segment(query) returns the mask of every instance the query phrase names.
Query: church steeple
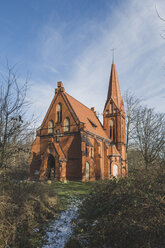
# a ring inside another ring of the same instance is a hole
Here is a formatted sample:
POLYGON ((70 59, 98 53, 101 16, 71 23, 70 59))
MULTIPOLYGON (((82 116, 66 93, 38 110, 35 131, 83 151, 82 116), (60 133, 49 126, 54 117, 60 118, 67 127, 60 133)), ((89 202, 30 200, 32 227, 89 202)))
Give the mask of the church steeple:
POLYGON ((117 74, 116 65, 112 62, 109 84, 108 92, 103 114, 104 126, 104 128, 107 134, 112 141, 113 144, 115 144, 123 160, 124 159, 125 161, 125 153, 126 155, 125 148, 126 141, 125 132, 125 119, 124 106, 121 94, 118 78, 117 74))
MULTIPOLYGON (((103 125, 104 129, 108 136, 111 140, 111 146, 116 148, 120 155, 121 166, 121 174, 125 175, 125 174, 127 170, 128 166, 126 158, 126 138, 125 119, 124 104, 122 98, 118 79, 116 67, 116 66, 113 60, 111 68, 111 72, 109 82, 108 92, 106 101, 103 114, 103 121, 104 121, 103 125)), ((111 169, 113 167, 116 162, 116 155, 111 154, 111 157, 109 157, 111 169)))
POLYGON ((112 99, 112 100, 118 109, 120 109, 123 102, 122 99, 120 89, 117 73, 116 66, 113 62, 111 68, 111 72, 109 82, 109 86, 108 90, 107 99, 105 106, 105 108, 110 99, 112 99))

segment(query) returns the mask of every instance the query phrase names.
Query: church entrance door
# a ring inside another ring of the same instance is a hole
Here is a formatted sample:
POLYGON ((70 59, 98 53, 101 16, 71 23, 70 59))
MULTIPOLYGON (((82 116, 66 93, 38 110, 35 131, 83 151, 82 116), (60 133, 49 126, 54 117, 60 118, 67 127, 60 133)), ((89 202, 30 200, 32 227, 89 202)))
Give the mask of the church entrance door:
POLYGON ((50 179, 55 178, 55 159, 53 155, 51 154, 49 154, 47 162, 47 179, 52 180, 50 179))

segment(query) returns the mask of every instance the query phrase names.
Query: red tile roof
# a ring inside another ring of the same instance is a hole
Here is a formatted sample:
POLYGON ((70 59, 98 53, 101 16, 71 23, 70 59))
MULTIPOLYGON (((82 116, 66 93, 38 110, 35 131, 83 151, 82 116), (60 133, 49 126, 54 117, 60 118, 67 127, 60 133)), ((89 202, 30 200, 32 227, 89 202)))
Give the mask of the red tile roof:
POLYGON ((85 130, 93 133, 106 139, 110 139, 109 138, 105 132, 100 122, 94 112, 83 104, 81 103, 77 100, 68 94, 66 92, 65 94, 72 107, 80 122, 85 123, 85 130))

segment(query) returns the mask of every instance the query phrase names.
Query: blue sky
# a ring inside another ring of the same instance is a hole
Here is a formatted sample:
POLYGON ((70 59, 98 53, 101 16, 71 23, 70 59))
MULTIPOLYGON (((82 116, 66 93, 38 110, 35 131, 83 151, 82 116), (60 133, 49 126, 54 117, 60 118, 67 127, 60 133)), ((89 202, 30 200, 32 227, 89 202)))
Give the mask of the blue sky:
POLYGON ((21 78, 25 78, 27 71, 30 76, 30 87, 28 95, 28 99, 32 102, 31 109, 38 117, 38 125, 41 122, 46 112, 53 97, 57 81, 63 81, 66 91, 89 107, 95 106, 97 111, 101 114, 103 109, 106 98, 112 57, 111 49, 116 47, 115 56, 115 61, 117 68, 122 94, 128 89, 135 93, 139 97, 144 99, 144 103, 160 112, 165 112, 165 70, 164 66, 165 60, 165 41, 160 36, 163 32, 165 26, 165 22, 161 21, 158 17, 155 10, 155 4, 161 16, 165 18, 165 0, 159 0, 58 0, 7 0, 5 1, 0 1, 0 70, 3 71, 3 66, 7 58, 11 65, 17 63, 17 70, 21 78))

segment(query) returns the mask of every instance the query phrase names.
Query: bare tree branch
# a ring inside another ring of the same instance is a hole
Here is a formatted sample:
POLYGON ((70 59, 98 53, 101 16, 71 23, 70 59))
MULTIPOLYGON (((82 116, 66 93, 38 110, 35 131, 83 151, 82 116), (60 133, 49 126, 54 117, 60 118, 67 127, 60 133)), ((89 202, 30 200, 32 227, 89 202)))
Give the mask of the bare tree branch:
POLYGON ((145 107, 140 107, 137 112, 135 123, 135 128, 134 139, 137 145, 137 146, 140 150, 145 162, 146 168, 153 163, 159 160, 161 151, 164 147, 165 143, 165 115, 160 113, 155 113, 154 109, 152 109, 145 107))
POLYGON ((127 151, 131 141, 133 133, 135 128, 134 123, 136 116, 137 110, 141 102, 142 101, 138 98, 131 92, 127 90, 124 96, 125 109, 126 115, 126 151, 127 151))
POLYGON ((5 167, 5 162, 10 156, 23 148, 24 139, 26 139, 28 133, 27 129, 29 126, 29 122, 24 121, 24 113, 26 113, 26 107, 29 105, 26 101, 27 83, 27 79, 20 88, 18 83, 18 79, 15 72, 15 66, 10 67, 7 61, 7 74, 1 75, 0 80, 0 137, 0 168, 5 167), (22 147, 19 145, 21 143, 22 147))

